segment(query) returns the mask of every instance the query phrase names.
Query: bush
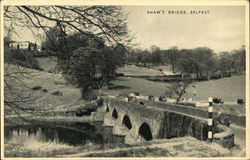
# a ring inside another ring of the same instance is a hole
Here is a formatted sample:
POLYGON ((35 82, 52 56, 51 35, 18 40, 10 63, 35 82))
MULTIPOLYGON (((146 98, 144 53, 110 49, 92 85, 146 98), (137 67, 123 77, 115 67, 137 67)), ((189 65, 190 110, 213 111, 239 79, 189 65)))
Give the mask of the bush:
POLYGON ((48 90, 46 89, 42 89, 43 92, 48 92, 48 90))
POLYGON ((43 70, 39 65, 37 60, 34 57, 34 53, 30 51, 26 50, 5 50, 5 62, 10 63, 12 63, 25 67, 38 70, 43 70))
POLYGON ((33 90, 39 90, 43 88, 40 86, 36 86, 31 89, 33 90))
POLYGON ((104 101, 101 97, 100 100, 99 98, 96 102, 98 106, 99 106, 103 105, 104 101))
POLYGON ((87 90, 82 89, 81 91, 83 100, 84 99, 87 100, 96 100, 97 99, 97 95, 95 94, 91 88, 90 88, 87 90))
POLYGON ((59 96, 63 96, 63 92, 59 91, 55 91, 50 94, 52 95, 59 96))

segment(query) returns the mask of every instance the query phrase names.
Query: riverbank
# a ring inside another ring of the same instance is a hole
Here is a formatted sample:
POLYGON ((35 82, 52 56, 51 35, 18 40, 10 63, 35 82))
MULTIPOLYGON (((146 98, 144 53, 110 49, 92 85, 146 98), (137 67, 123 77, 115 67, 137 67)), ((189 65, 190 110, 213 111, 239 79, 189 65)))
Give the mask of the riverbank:
MULTIPOLYGON (((61 143, 57 142, 50 141, 45 143, 37 142, 35 143, 40 147, 34 147, 31 142, 19 143, 16 141, 5 141, 5 154, 9 157, 78 157, 186 157, 217 157, 240 156, 244 156, 245 154, 244 149, 242 152, 240 147, 236 146, 230 149, 223 148, 223 147, 217 144, 198 140, 192 137, 180 137, 178 138, 164 139, 141 142, 133 145, 118 144, 114 144, 110 143, 105 145, 96 144, 89 142, 80 146, 74 146, 61 143)), ((38 126, 48 125, 52 127, 62 127, 79 132, 83 132, 85 131, 79 128, 76 129, 69 126, 78 123, 84 123, 92 125, 103 125, 103 121, 95 121, 96 114, 92 114, 89 116, 78 117, 74 116, 26 116, 29 120, 33 122, 33 125, 40 125, 38 126)), ((20 117, 10 117, 9 120, 13 120, 15 122, 14 127, 22 125, 28 125, 28 123, 20 119, 20 117)), ((5 127, 14 126, 10 123, 6 123, 5 127)))
POLYGON ((49 157, 66 158, 89 157, 225 157, 240 156, 244 156, 245 153, 240 151, 239 148, 234 148, 230 150, 224 148, 219 145, 214 143, 204 142, 198 140, 192 137, 179 137, 181 138, 176 138, 160 140, 155 140, 148 142, 144 142, 139 144, 128 146, 123 145, 117 146, 113 146, 110 144, 105 146, 88 143, 84 145, 78 146, 72 146, 58 143, 54 143, 50 142, 42 144, 38 143, 36 147, 31 144, 23 143, 25 144, 5 143, 5 157, 49 157), (237 156, 232 154, 237 153, 237 156))

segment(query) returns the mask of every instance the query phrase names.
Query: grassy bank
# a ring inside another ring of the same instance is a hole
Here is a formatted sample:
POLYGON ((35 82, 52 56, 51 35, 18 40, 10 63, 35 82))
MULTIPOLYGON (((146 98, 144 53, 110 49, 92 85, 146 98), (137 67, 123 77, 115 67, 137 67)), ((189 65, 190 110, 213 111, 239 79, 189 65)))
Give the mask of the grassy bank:
POLYGON ((240 149, 236 147, 230 150, 223 148, 216 143, 212 143, 200 141, 192 137, 179 137, 181 138, 176 138, 160 140, 155 140, 148 142, 143 142, 138 144, 123 148, 119 148, 109 149, 98 151, 89 151, 71 155, 57 156, 60 157, 66 157, 64 158, 73 157, 219 157, 240 156, 244 156, 245 153, 238 150, 240 149), (234 154, 237 149, 238 155, 234 154))
POLYGON ((177 138, 161 140, 156 140, 149 142, 145 142, 131 146, 113 146, 112 144, 108 144, 104 146, 100 145, 96 145, 89 143, 85 145, 79 146, 72 146, 64 144, 52 142, 42 143, 36 143, 36 146, 29 142, 18 144, 11 142, 5 143, 5 156, 8 157, 62 157, 66 158, 85 157, 219 157, 240 156, 244 156, 245 153, 241 151, 236 147, 230 150, 223 148, 217 144, 213 143, 203 142, 191 137, 180 137, 182 138, 177 138), (239 152, 236 154, 237 150, 239 152))
MULTIPOLYGON (((14 82, 10 84, 15 92, 20 92, 20 94, 25 94, 25 96, 30 96, 30 98, 35 100, 27 102, 28 107, 30 105, 35 108, 38 107, 42 111, 50 112, 53 111, 59 111, 63 109, 67 109, 74 106, 85 103, 81 99, 82 97, 80 88, 77 88, 67 83, 61 74, 56 74, 30 69, 14 65, 9 64, 5 64, 5 70, 7 70, 6 74, 13 72, 23 72, 27 73, 21 76, 20 77, 21 83, 14 82)), ((7 112, 11 110, 5 105, 5 114, 9 115, 14 113, 7 112)), ((14 97, 10 97, 10 99, 12 98, 14 97)))

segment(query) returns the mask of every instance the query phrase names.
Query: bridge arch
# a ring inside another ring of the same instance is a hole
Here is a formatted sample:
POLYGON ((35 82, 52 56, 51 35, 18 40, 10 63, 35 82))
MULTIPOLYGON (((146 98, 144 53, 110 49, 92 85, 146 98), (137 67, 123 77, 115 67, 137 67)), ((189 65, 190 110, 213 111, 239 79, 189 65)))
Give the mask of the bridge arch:
POLYGON ((144 139, 148 141, 153 139, 152 134, 150 127, 147 123, 144 122, 140 127, 139 130, 139 135, 143 137, 144 139))
POLYGON ((114 109, 112 113, 112 117, 116 119, 118 118, 118 113, 116 109, 114 109))
POLYGON ((129 117, 126 115, 123 117, 122 124, 123 125, 124 125, 130 130, 132 128, 132 124, 129 117))

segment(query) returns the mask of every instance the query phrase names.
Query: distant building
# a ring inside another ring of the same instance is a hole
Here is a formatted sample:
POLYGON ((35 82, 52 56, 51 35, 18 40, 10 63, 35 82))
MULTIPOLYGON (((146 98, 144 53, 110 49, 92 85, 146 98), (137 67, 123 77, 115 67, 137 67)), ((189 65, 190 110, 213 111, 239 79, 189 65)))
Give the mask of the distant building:
POLYGON ((9 45, 10 48, 13 49, 28 50, 32 51, 36 51, 37 50, 37 46, 36 43, 28 42, 30 41, 26 41, 24 42, 11 42, 9 45))
POLYGON ((37 51, 40 52, 41 52, 41 46, 37 46, 37 51))
POLYGON ((19 44, 16 42, 11 42, 9 45, 10 48, 13 49, 19 49, 19 44))

